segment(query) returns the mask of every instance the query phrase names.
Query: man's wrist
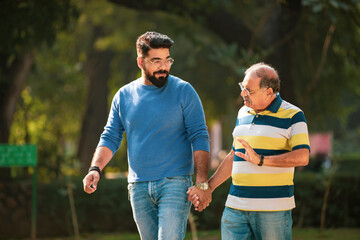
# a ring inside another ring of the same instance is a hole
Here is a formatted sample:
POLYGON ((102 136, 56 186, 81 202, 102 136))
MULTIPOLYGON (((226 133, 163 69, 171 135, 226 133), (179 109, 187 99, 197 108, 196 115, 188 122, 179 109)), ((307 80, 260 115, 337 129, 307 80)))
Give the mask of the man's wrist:
POLYGON ((260 160, 258 166, 262 166, 264 162, 264 155, 260 155, 260 160))
POLYGON ((209 189, 209 185, 208 182, 199 182, 201 183, 197 183, 196 182, 195 187, 199 189, 204 190, 204 191, 209 189))
POLYGON ((91 166, 88 171, 88 173, 92 171, 96 171, 99 173, 100 179, 102 177, 102 173, 99 167, 97 166, 91 166))

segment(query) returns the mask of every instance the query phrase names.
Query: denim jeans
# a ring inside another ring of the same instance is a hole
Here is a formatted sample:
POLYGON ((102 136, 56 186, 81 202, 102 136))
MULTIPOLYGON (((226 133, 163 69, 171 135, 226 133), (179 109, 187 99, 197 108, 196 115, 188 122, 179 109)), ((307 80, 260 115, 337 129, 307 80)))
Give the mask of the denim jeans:
POLYGON ((135 221, 142 240, 177 240, 184 239, 186 232, 187 220, 190 210, 191 202, 187 200, 187 196, 186 191, 192 184, 191 176, 179 176, 175 177, 169 177, 155 181, 151 181, 131 183, 128 186, 130 202, 132 207, 133 215, 135 221))
POLYGON ((292 235, 292 221, 291 210, 283 211, 274 211, 270 212, 264 211, 243 211, 225 207, 222 218, 221 227, 221 234, 223 240, 248 240, 252 239, 261 240, 290 240, 292 235))

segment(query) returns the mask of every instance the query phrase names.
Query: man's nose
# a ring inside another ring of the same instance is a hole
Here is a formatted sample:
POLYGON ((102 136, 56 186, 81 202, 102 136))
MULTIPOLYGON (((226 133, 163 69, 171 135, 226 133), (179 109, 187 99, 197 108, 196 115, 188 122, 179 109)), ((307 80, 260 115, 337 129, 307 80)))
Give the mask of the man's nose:
POLYGON ((245 89, 241 90, 240 96, 241 95, 243 97, 248 96, 247 92, 245 89))

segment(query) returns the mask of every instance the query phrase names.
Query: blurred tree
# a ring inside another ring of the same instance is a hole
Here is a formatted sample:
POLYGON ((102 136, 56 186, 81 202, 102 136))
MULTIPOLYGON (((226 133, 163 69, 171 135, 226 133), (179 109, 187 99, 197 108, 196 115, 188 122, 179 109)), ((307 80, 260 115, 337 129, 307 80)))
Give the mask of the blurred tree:
POLYGON ((213 47, 213 60, 228 67, 233 72, 241 76, 244 68, 255 61, 263 61, 272 65, 279 71, 282 82, 281 94, 284 99, 298 105, 307 113, 307 119, 314 123, 309 126, 315 130, 334 128, 339 125, 337 119, 339 115, 343 123, 347 121, 349 114, 359 108, 359 83, 354 81, 359 78, 359 71, 355 70, 359 64, 359 43, 360 9, 358 0, 333 0, 329 1, 317 0, 299 0, 243 1, 225 0, 199 1, 195 2, 190 0, 180 1, 142 1, 108 0, 113 3, 140 11, 161 11, 184 18, 191 18, 217 35, 223 42, 213 47), (339 81, 342 77, 347 80, 339 86, 339 81))
POLYGON ((71 5, 69 0, 58 0, 54 1, 38 0, 27 1, 23 0, 17 1, 6 0, 0 2, 0 12, 2 24, 0 26, 0 121, 0 142, 6 143, 8 140, 10 128, 20 94, 23 88, 24 83, 29 74, 31 66, 33 62, 35 48, 45 42, 49 44, 53 43, 57 31, 66 27, 70 17, 75 15, 74 9, 71 5))
MULTIPOLYGON (((70 17, 75 16, 74 8, 70 5, 70 0, 56 0, 52 1, 40 0, 21 0, 17 1, 5 0, 0 2, 0 13, 2 25, 0 23, 0 143, 7 143, 10 135, 10 128, 12 124, 18 101, 25 82, 30 72, 31 67, 34 60, 34 51, 42 43, 52 44, 55 38, 56 31, 66 28, 70 17)), ((0 169, 0 178, 8 178, 10 174, 9 169, 0 169)))
MULTIPOLYGON (((223 121, 224 147, 231 147, 231 133, 238 109, 242 104, 238 83, 243 77, 243 69, 260 60, 274 65, 279 71, 282 82, 281 96, 285 99, 297 103, 305 111, 311 130, 333 129, 346 123, 349 115, 360 107, 359 61, 360 49, 356 47, 360 44, 358 1, 329 1, 313 0, 291 1, 186 1, 116 1, 83 0, 76 2, 76 7, 80 13, 78 18, 69 22, 70 30, 58 32, 53 45, 43 44, 31 51, 33 64, 29 79, 23 92, 11 131, 10 143, 34 142, 39 144, 40 173, 43 179, 49 180, 62 174, 73 174, 87 169, 105 123, 111 100, 119 88, 140 76, 140 72, 136 64, 135 42, 137 37, 146 31, 158 31, 169 35, 176 42, 170 53, 175 60, 171 73, 191 83, 201 96, 209 128, 215 118, 223 121)), ((123 171, 127 169, 125 140, 109 166, 123 171)))

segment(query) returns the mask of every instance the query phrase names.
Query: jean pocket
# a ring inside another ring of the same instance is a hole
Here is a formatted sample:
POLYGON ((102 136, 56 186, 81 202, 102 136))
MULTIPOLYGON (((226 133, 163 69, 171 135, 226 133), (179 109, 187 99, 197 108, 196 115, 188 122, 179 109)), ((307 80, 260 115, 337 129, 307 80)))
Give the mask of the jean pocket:
POLYGON ((135 184, 136 183, 129 183, 127 187, 128 191, 128 200, 130 200, 130 193, 133 188, 134 188, 135 184))

